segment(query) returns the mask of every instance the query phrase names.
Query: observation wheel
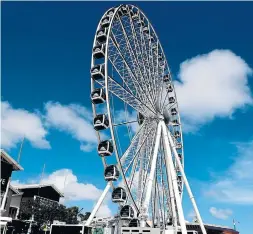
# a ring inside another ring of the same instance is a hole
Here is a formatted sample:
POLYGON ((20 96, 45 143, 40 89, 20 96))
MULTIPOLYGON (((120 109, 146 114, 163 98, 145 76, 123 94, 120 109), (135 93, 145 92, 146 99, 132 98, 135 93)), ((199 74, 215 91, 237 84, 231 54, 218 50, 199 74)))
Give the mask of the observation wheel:
POLYGON ((122 225, 131 227, 142 226, 159 227, 163 230, 167 225, 182 226, 182 193, 185 180, 182 180, 184 163, 182 132, 177 100, 168 63, 157 35, 149 20, 140 9, 132 5, 121 5, 118 7, 112 8, 106 11, 99 22, 94 39, 91 63, 91 97, 94 119, 93 124, 97 134, 98 142, 97 150, 102 160, 104 167, 104 177, 112 191, 112 201, 119 205, 119 216, 122 221, 122 225))

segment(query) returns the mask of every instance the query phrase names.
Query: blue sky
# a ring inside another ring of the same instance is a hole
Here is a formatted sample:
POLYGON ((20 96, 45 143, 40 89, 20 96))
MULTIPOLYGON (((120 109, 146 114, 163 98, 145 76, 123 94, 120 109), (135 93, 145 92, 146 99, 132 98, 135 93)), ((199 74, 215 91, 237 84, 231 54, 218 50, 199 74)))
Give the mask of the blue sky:
MULTIPOLYGON (((233 217, 239 221, 238 228, 242 234, 249 234, 253 229, 252 223, 253 215, 253 177, 249 170, 253 167, 252 151, 253 147, 253 103, 252 99, 253 87, 252 71, 253 65, 253 43, 252 18, 253 2, 223 2, 157 2, 136 2, 152 23, 160 39, 174 77, 177 81, 176 86, 184 122, 185 169, 198 203, 205 222, 231 226, 233 217), (200 83, 200 87, 193 86, 192 74, 200 83)), ((69 194, 68 205, 77 204, 89 211, 105 185, 101 160, 95 151, 85 152, 80 150, 80 146, 89 144, 89 137, 77 130, 90 130, 91 117, 90 88, 90 64, 92 44, 97 24, 104 11, 118 3, 116 2, 101 2, 97 3, 87 2, 2 2, 2 145, 16 159, 23 133, 29 136, 24 145, 21 162, 25 170, 14 174, 13 179, 20 182, 38 182, 44 162, 46 165, 44 181, 55 181, 61 187, 63 175, 68 174, 69 190, 87 189, 93 196, 86 194, 69 194), (66 122, 61 122, 61 112, 71 117, 66 122)), ((192 209, 187 199, 185 199, 185 217, 189 220, 192 209)), ((109 212, 107 208, 114 209, 110 204, 104 207, 104 212, 109 212)))

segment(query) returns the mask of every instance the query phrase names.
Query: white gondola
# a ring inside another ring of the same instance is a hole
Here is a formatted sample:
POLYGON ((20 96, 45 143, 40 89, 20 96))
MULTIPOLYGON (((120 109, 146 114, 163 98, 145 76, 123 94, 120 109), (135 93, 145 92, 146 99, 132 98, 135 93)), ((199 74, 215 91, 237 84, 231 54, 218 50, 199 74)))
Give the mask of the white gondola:
POLYGON ((104 172, 104 176, 106 181, 116 181, 119 177, 119 171, 115 165, 110 165, 106 167, 104 172))
POLYGON ((112 17, 114 13, 114 9, 112 9, 108 11, 107 16, 112 17))
POLYGON ((106 100, 106 95, 103 89, 101 88, 96 88, 98 89, 94 89, 91 94, 91 100, 93 104, 100 104, 105 102, 106 100))
POLYGON ((172 108, 171 111, 171 115, 177 115, 177 111, 176 108, 172 108))
POLYGON ((163 79, 164 83, 165 81, 166 83, 171 81, 169 74, 165 74, 167 75, 164 75, 163 79))
POLYGON ((141 18, 141 19, 137 21, 137 25, 140 26, 144 26, 145 24, 143 18, 141 18))
POLYGON ((101 29, 97 31, 97 35, 96 39, 101 43, 105 43, 107 38, 107 34, 108 28, 101 28, 101 29))
POLYGON ((149 27, 148 26, 144 26, 143 29, 143 33, 149 33, 149 27))
POLYGON ((150 35, 149 39, 151 42, 152 43, 156 42, 155 41, 155 39, 153 35, 150 35))
POLYGON ((103 18, 101 22, 101 26, 104 28, 108 27, 110 24, 111 18, 108 16, 107 16, 103 18))
POLYGON ((171 122, 173 126, 179 126, 179 122, 178 119, 173 119, 175 120, 171 120, 173 121, 171 122))
POLYGON ((175 103, 175 98, 173 97, 169 97, 169 104, 171 104, 175 103))
POLYGON ((120 211, 120 215, 121 219, 128 219, 132 220, 130 219, 134 218, 134 212, 133 208, 129 205, 126 205, 122 207, 120 211))
POLYGON ((139 15, 138 11, 133 12, 135 11, 130 11, 131 18, 134 20, 137 20, 139 17, 139 15))
POLYGON ((118 15, 121 17, 127 14, 128 11, 126 6, 122 6, 118 12, 118 15))
POLYGON ((167 221, 166 223, 168 226, 172 226, 173 224, 173 218, 170 216, 167 221))
POLYGON ((140 113, 138 113, 137 117, 137 121, 140 126, 142 124, 144 120, 144 116, 140 113))
POLYGON ((162 54, 159 54, 158 56, 158 60, 161 61, 163 60, 163 58, 162 54))
POLYGON ((157 48, 157 44, 158 43, 154 42, 152 44, 152 49, 156 50, 157 48))
POLYGON ((93 49, 93 57, 97 59, 104 58, 105 54, 105 44, 98 44, 100 45, 96 45, 93 49))
POLYGON ((108 156, 112 155, 113 151, 113 145, 111 141, 109 140, 104 140, 106 141, 101 141, 98 146, 98 154, 101 156, 108 156))
POLYGON ((179 131, 175 131, 174 134, 175 139, 176 138, 180 138, 181 135, 179 131))
POLYGON ((117 203, 125 202, 127 197, 125 189, 121 187, 118 187, 114 189, 112 193, 112 202, 117 203))
POLYGON ((105 72, 104 68, 104 64, 97 64, 99 65, 94 65, 91 69, 91 75, 94 80, 97 80, 104 79, 105 72))
POLYGON ((129 223, 129 227, 139 227, 140 226, 140 222, 137 218, 133 218, 129 223))
POLYGON ((165 65, 165 61, 163 60, 159 62, 159 66, 161 67, 165 65))
POLYGON ((104 114, 101 114, 97 115, 94 119, 93 123, 94 125, 94 129, 98 131, 101 130, 107 129, 109 126, 109 121, 106 115, 104 114))
POLYGON ((182 191, 182 176, 180 175, 178 175, 177 181, 180 194, 182 191))
POLYGON ((181 143, 177 143, 176 146, 177 149, 182 149, 182 144, 181 143))
POLYGON ((172 92, 173 90, 173 88, 171 84, 167 86, 166 89, 168 92, 172 92))

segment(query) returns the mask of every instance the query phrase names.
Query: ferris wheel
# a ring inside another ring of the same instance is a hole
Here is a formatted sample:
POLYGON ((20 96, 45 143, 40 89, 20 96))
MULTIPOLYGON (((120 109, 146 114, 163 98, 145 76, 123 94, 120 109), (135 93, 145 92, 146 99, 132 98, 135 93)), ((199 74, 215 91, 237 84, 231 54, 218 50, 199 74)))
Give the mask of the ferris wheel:
POLYGON ((124 226, 135 227, 158 227, 162 229, 171 226, 185 234, 186 228, 182 205, 183 188, 186 187, 203 233, 206 232, 184 172, 184 160, 182 131, 177 99, 168 63, 157 35, 149 20, 140 9, 132 5, 122 5, 105 11, 97 27, 92 50, 91 71, 91 96, 94 118, 93 124, 97 134, 98 142, 97 151, 102 160, 104 167, 104 175, 107 185, 85 225, 90 225, 107 192, 112 189, 112 201, 119 205, 119 216, 124 226))

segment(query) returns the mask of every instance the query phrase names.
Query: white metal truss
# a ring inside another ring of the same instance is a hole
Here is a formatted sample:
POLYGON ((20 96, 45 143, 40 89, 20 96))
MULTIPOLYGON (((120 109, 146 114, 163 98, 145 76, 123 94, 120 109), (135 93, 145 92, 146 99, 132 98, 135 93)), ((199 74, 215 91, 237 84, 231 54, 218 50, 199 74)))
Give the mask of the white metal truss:
POLYGON ((143 12, 135 6, 123 4, 116 8, 112 8, 105 12, 98 25, 94 40, 93 47, 100 46, 104 49, 99 58, 92 54, 91 69, 94 69, 98 64, 100 73, 95 76, 91 71, 91 87, 92 91, 96 89, 104 90, 102 104, 92 103, 94 118, 99 114, 104 114, 107 122, 103 123, 105 134, 97 129, 98 142, 110 139, 114 148, 111 156, 101 156, 105 168, 113 162, 120 174, 120 181, 109 181, 104 191, 92 212, 90 217, 86 223, 87 226, 91 225, 94 217, 110 188, 115 189, 120 183, 126 194, 126 199, 120 203, 120 209, 128 204, 134 211, 134 217, 130 215, 123 223, 116 221, 121 225, 130 225, 131 220, 138 219, 142 227, 147 226, 149 222, 152 227, 159 226, 162 230, 169 226, 174 226, 175 232, 179 231, 186 234, 186 224, 184 218, 182 203, 182 196, 184 183, 188 192, 198 219, 203 234, 206 232, 184 172, 184 158, 182 132, 177 100, 168 63, 157 35, 153 27, 143 12), (105 32, 104 38, 98 37, 100 31, 105 32), (132 127, 138 120, 138 127, 132 127))

